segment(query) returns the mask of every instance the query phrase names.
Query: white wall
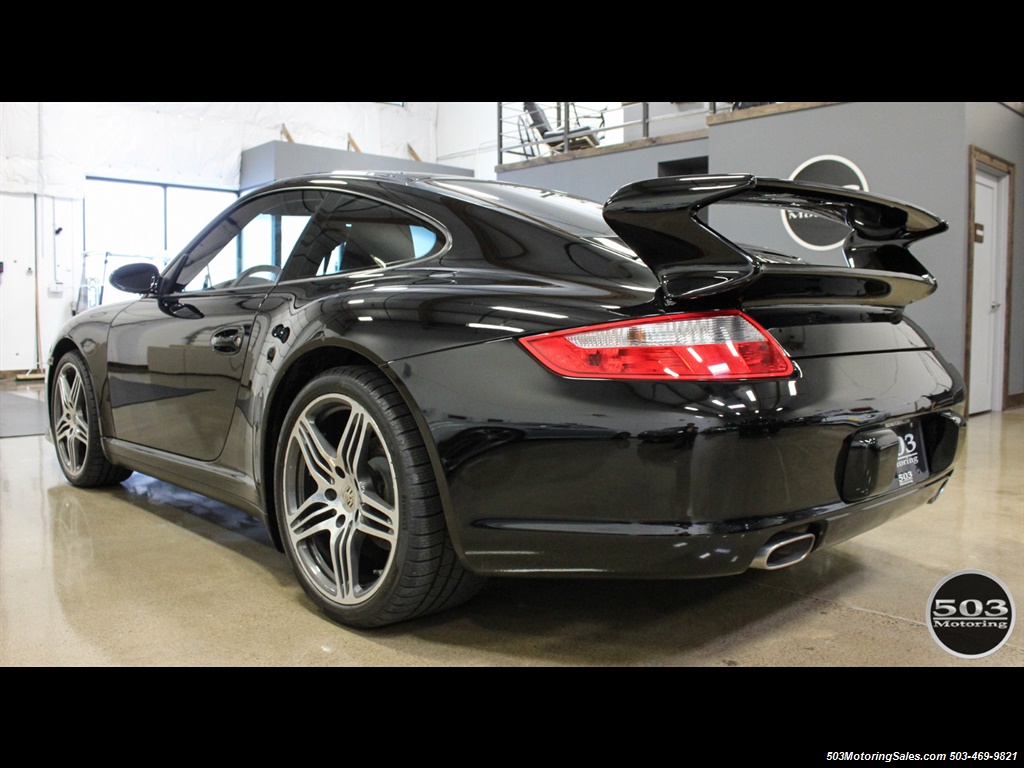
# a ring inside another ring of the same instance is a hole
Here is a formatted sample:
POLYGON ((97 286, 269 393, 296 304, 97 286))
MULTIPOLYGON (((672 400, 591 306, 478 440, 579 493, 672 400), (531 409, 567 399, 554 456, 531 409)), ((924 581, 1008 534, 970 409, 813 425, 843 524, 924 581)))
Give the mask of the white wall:
POLYGON ((477 178, 496 179, 495 168, 498 162, 497 153, 497 102, 438 102, 437 106, 436 139, 437 162, 444 164, 472 169, 477 178))

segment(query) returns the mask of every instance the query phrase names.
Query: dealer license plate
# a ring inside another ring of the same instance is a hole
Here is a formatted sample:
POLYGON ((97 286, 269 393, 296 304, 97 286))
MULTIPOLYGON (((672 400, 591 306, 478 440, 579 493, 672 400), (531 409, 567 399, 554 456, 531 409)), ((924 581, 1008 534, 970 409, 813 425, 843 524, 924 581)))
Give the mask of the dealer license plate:
POLYGON ((894 478, 889 491, 907 487, 922 481, 928 477, 928 467, 920 420, 912 419, 892 423, 885 425, 899 437, 900 443, 894 478))

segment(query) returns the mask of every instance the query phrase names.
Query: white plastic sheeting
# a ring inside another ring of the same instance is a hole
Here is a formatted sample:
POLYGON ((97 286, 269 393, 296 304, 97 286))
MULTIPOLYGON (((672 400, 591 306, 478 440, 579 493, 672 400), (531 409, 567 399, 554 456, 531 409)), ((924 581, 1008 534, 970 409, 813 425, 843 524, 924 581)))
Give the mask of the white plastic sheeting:
POLYGON ((38 191, 38 181, 40 173, 39 142, 39 106, 37 102, 0 102, 0 192, 33 193, 38 191))
POLYGON ((283 127, 296 143, 346 150, 350 136, 363 152, 409 159, 409 145, 424 162, 436 161, 436 103, 409 102, 403 107, 374 102, 0 102, 0 192, 27 193, 66 198, 82 198, 85 176, 234 189, 238 188, 241 151, 267 142, 285 138, 283 127))

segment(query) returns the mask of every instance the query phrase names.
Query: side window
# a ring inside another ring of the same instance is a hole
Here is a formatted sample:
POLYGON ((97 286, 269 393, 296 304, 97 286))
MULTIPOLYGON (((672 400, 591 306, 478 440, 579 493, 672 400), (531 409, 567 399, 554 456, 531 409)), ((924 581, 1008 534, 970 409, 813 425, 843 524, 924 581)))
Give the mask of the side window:
POLYGON ((270 286, 278 281, 282 268, 328 193, 320 190, 293 190, 261 196, 228 211, 189 253, 176 278, 176 290, 189 292, 270 286))
POLYGON ((299 279, 382 267, 426 257, 440 252, 446 243, 442 234, 419 218, 379 201, 340 193, 329 193, 295 246, 291 258, 285 265, 281 280, 299 279))

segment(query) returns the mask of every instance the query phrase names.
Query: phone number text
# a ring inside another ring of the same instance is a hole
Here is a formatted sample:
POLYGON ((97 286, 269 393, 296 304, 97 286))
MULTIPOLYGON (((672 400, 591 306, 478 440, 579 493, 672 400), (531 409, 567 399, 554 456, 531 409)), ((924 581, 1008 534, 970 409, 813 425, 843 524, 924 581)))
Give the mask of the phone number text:
POLYGON ((867 761, 882 762, 905 761, 952 761, 961 760, 984 761, 1016 761, 1018 757, 1018 751, 997 752, 977 751, 953 751, 946 753, 917 753, 899 752, 885 753, 875 752, 871 753, 850 751, 831 751, 826 753, 826 761, 867 761))

